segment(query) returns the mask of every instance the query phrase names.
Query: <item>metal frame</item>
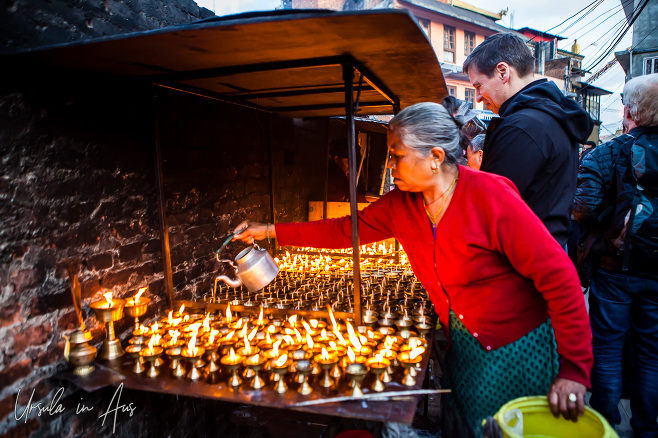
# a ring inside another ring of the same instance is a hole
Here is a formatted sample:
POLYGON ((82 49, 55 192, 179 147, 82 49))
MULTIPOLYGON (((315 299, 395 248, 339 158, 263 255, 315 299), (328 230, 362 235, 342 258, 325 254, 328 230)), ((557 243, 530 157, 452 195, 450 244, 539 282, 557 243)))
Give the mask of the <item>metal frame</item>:
MULTIPOLYGON (((247 92, 238 96, 228 96, 177 83, 182 80, 198 79, 247 73, 310 67, 317 66, 341 65, 342 71, 343 87, 321 87, 314 89, 308 89, 305 94, 300 90, 282 91, 268 95, 294 96, 308 94, 317 94, 324 91, 337 92, 344 91, 344 104, 347 132, 350 196, 350 206, 353 256, 354 313, 336 313, 341 317, 352 317, 357 325, 361 325, 361 284, 357 192, 357 174, 355 124, 354 116, 359 107, 390 105, 393 113, 399 112, 400 106, 399 99, 366 68, 350 56, 304 59, 295 61, 275 62, 226 68, 203 69, 159 76, 153 81, 154 88, 165 88, 268 112, 282 112, 309 109, 336 108, 336 104, 322 104, 291 107, 268 108, 250 103, 245 101, 268 93, 255 93, 251 95, 247 92), (359 102, 362 89, 376 90, 385 100, 363 104, 359 102), (356 103, 354 99, 354 70, 359 71, 359 84, 356 103)), ((174 300, 171 259, 166 211, 158 117, 157 102, 157 92, 154 96, 156 163, 156 172, 163 257, 163 267, 165 288, 173 309, 174 300)), ((322 317, 328 317, 328 312, 293 311, 298 314, 307 314, 322 317)), ((270 211, 274 223, 274 188, 272 183, 270 189, 271 202, 270 211)), ((292 311, 286 309, 268 309, 268 313, 287 314, 292 311)), ((212 304, 210 308, 222 309, 224 305, 212 304)))

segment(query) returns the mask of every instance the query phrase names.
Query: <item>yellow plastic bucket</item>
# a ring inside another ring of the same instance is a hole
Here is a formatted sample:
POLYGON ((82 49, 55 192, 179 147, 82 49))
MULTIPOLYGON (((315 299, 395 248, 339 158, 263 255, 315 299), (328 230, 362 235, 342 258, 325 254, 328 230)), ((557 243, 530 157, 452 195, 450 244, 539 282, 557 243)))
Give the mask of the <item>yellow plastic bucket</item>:
POLYGON ((517 398, 503 405, 494 417, 503 432, 504 437, 515 438, 618 438, 618 434, 598 412, 586 406, 584 414, 575 423, 565 419, 561 416, 556 419, 551 412, 546 395, 517 398), (522 418, 523 435, 515 433, 514 427, 518 421, 519 410, 522 418))

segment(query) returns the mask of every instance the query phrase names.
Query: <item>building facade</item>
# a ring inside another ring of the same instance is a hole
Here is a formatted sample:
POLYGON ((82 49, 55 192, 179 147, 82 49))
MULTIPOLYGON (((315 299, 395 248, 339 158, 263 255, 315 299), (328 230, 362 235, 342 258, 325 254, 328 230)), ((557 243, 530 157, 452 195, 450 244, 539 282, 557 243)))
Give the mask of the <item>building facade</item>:
POLYGON ((632 25, 633 33, 632 45, 630 49, 624 51, 616 52, 615 56, 619 63, 626 73, 626 81, 638 76, 654 73, 658 73, 658 33, 656 30, 656 23, 658 23, 658 2, 650 0, 641 0, 625 1, 621 1, 625 13, 627 22, 632 25))

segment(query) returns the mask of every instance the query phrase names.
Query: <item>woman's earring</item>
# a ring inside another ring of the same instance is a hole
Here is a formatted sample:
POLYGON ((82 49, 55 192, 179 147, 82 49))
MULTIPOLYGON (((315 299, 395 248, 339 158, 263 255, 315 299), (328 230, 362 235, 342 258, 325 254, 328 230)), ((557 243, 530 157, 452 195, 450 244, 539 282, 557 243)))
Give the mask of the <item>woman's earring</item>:
POLYGON ((437 168, 432 168, 432 172, 435 174, 438 174, 439 173, 439 169, 437 168))

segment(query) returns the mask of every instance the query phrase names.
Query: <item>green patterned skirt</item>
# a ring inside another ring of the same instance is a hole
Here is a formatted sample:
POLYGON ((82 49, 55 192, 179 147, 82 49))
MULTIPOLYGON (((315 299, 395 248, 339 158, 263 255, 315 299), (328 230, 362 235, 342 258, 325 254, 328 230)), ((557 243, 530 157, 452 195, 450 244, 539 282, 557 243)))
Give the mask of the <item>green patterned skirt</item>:
POLYGON ((451 346, 446 355, 446 368, 444 375, 447 386, 453 391, 447 396, 447 401, 478 434, 481 428, 481 421, 489 416, 493 416, 505 403, 518 397, 536 395, 546 395, 559 369, 559 365, 555 335, 549 320, 516 341, 496 350, 486 351, 451 310, 450 315, 450 332, 451 346))

